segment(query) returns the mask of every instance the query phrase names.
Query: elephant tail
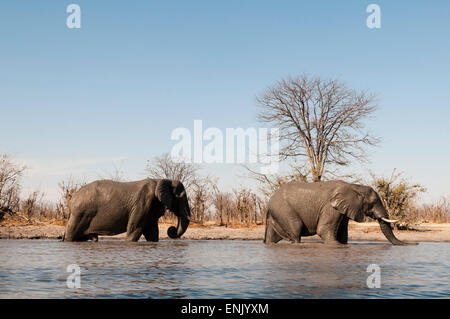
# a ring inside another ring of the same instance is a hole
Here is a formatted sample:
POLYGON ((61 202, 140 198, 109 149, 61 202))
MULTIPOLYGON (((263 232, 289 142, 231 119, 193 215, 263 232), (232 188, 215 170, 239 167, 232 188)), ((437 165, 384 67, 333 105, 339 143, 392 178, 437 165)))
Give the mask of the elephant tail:
POLYGON ((64 242, 66 237, 67 227, 68 224, 70 220, 71 213, 70 213, 71 211, 69 207, 71 205, 67 205, 68 212, 66 225, 64 229, 64 232, 62 236, 62 241, 64 242))
POLYGON ((67 220, 66 225, 64 231, 64 233, 62 237, 62 241, 66 241, 66 235, 70 226, 71 222, 72 223, 74 222, 71 220, 73 208, 72 205, 72 198, 70 198, 67 202, 66 206, 68 214, 67 215, 67 220))
POLYGON ((66 237, 67 226, 68 222, 69 224, 71 213, 70 214, 71 211, 69 206, 71 205, 67 205, 68 210, 68 214, 67 218, 66 227, 64 228, 64 232, 62 237, 62 241, 64 242, 66 237))
POLYGON ((265 231, 264 238, 263 242, 266 243, 268 229, 269 223, 269 210, 270 209, 266 208, 265 215, 265 231))
POLYGON ((271 210, 267 210, 266 215, 266 222, 264 239, 263 243, 275 243, 281 240, 282 239, 289 241, 294 241, 290 236, 286 234, 274 219, 270 211, 271 210))

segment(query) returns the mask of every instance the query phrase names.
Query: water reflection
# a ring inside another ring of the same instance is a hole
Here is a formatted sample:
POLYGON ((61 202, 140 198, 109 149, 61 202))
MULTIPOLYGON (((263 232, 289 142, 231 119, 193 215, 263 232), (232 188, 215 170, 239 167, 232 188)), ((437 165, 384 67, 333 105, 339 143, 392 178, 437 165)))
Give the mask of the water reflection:
POLYGON ((431 297, 435 298, 450 297, 450 243, 423 243, 418 246, 399 247, 388 244, 359 242, 341 247, 332 247, 319 243, 285 244, 266 246, 256 241, 206 241, 170 240, 153 243, 142 242, 130 243, 114 240, 91 243, 66 243, 48 240, 0 240, 0 297, 32 298, 47 298, 88 297, 109 298, 113 297, 132 298, 368 298, 431 297), (67 274, 66 267, 71 264, 78 264, 81 268, 81 289, 69 289, 66 285, 67 274), (381 289, 369 289, 365 282, 369 275, 366 271, 369 264, 378 264, 381 268, 381 289))

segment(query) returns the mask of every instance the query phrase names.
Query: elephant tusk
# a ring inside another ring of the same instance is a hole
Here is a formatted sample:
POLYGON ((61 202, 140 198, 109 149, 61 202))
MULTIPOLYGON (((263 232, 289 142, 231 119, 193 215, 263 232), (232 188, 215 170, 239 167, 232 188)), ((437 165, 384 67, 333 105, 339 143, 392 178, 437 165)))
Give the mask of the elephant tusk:
POLYGON ((381 218, 382 220, 388 223, 395 223, 399 221, 400 220, 393 220, 385 218, 381 218))

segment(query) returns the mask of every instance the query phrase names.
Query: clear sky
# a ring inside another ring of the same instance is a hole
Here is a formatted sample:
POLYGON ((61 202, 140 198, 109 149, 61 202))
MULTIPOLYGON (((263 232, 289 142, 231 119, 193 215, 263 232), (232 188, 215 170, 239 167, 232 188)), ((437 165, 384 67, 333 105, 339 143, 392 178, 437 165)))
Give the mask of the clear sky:
MULTIPOLYGON (((369 124, 370 130, 382 139, 382 144, 370 151, 371 163, 351 167, 356 173, 366 175, 370 171, 388 176, 395 167, 412 181, 428 187, 427 199, 450 195, 450 4, 449 0, 421 1, 193 1, 60 1, 30 1, 16 0, 0 2, 0 153, 6 152, 29 166, 24 182, 25 190, 42 189, 49 199, 57 199, 57 183, 68 176, 88 180, 108 175, 118 166, 130 180, 143 178, 146 161, 156 155, 170 151, 175 142, 170 139, 171 131, 177 127, 193 128, 194 119, 202 119, 205 127, 255 127, 257 110, 255 96, 282 77, 305 72, 343 80, 351 87, 379 93, 379 111, 369 124), (81 29, 68 29, 66 8, 71 2, 81 6, 81 29), (366 8, 371 2, 381 6, 381 29, 368 29, 366 8)), ((237 183, 244 184, 249 181, 236 177, 244 173, 237 165, 205 165, 204 172, 216 175, 221 186, 228 189, 237 183)))

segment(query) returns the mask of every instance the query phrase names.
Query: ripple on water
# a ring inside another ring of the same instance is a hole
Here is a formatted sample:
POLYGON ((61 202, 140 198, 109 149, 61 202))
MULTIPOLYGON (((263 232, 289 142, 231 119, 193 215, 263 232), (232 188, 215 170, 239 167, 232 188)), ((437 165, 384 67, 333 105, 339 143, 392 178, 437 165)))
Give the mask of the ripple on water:
POLYGON ((331 247, 318 243, 306 243, 295 245, 283 243, 270 247, 256 241, 216 241, 164 240, 158 243, 142 242, 131 244, 115 240, 105 240, 98 243, 67 243, 49 240, 0 240, 0 298, 64 298, 68 297, 83 298, 311 298, 450 298, 450 243, 422 243, 418 246, 395 247, 389 244, 356 242, 344 247, 331 247), (74 263, 81 267, 81 288, 69 289, 66 284, 68 273, 66 267, 74 263), (368 275, 367 268, 368 264, 378 264, 381 270, 381 288, 369 289, 366 283, 368 275))

